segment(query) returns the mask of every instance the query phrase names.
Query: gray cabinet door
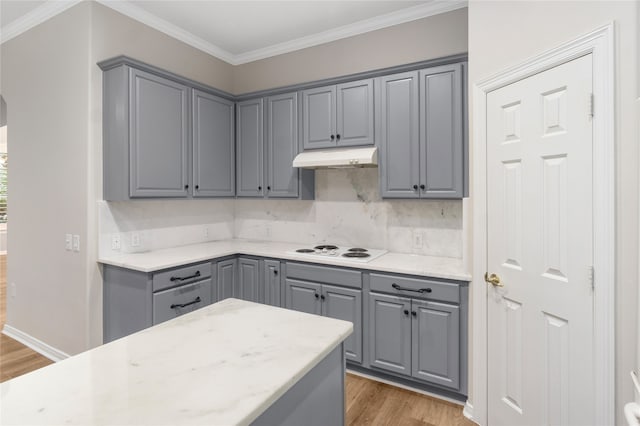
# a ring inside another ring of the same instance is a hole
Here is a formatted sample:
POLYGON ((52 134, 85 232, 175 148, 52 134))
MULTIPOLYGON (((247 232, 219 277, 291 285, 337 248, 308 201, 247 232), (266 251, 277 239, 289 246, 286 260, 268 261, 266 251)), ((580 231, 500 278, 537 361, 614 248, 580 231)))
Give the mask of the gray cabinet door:
POLYGON ((236 104, 236 110, 237 118, 236 122, 237 144, 236 189, 238 197, 262 197, 264 193, 263 190, 263 99, 257 99, 240 102, 236 104))
POLYGON ((188 193, 188 108, 189 89, 181 84, 140 70, 130 69, 130 165, 130 197, 186 197, 188 193))
POLYGON ((412 308, 413 321, 412 328, 412 376, 416 378, 455 389, 459 389, 460 351, 459 307, 435 302, 420 301, 412 299, 412 308))
POLYGON ((298 110, 297 93, 290 93, 267 98, 266 113, 266 143, 267 197, 298 197, 299 191, 299 169, 292 167, 293 160, 298 153, 298 110))
POLYGON ((289 279, 285 279, 285 307, 289 309, 295 310, 312 314, 321 315, 321 305, 320 301, 321 285, 307 282, 289 279))
POLYGON ((172 319, 200 308, 211 304, 211 279, 207 279, 190 284, 157 292, 153 294, 153 325, 172 319))
POLYGON ((372 145, 374 142, 374 91, 372 78, 365 80, 341 84, 336 86, 336 94, 337 98, 336 103, 337 116, 336 121, 336 144, 338 147, 343 146, 372 145))
POLYGON ((263 303, 264 299, 264 295, 260 283, 260 276, 259 259, 238 258, 238 284, 239 290, 238 298, 245 300, 259 303, 263 303))
POLYGON ((373 293, 369 293, 369 354, 371 367, 377 368, 407 375, 411 375, 411 321, 410 317, 411 299, 373 293))
POLYGON ((330 86, 306 90, 302 91, 303 115, 303 145, 304 149, 326 148, 336 146, 335 136, 336 104, 336 86, 330 86))
POLYGON ((263 273, 265 296, 264 303, 274 306, 281 307, 281 283, 280 262, 276 260, 264 260, 263 273))
POLYGON ((237 283, 236 271, 237 267, 237 259, 227 259, 229 260, 219 261, 216 266, 217 288, 217 299, 214 301, 218 301, 233 297, 239 297, 239 293, 237 283))
POLYGON ((382 198, 419 198, 420 173, 419 111, 418 72, 408 72, 376 78, 377 100, 377 107, 376 116, 379 120, 380 164, 380 183, 382 198))
POLYGON ((423 164, 420 181, 421 187, 421 197, 426 198, 463 198, 463 147, 462 64, 452 64, 420 71, 420 147, 423 164))
POLYGON ((362 291, 338 287, 327 285, 323 285, 321 298, 322 302, 322 315, 333 318, 353 322, 353 333, 344 341, 345 355, 346 359, 358 363, 362 363, 362 291))
POLYGON ((201 91, 194 89, 192 93, 193 115, 192 123, 193 153, 193 197, 235 196, 235 168, 234 103, 201 91))

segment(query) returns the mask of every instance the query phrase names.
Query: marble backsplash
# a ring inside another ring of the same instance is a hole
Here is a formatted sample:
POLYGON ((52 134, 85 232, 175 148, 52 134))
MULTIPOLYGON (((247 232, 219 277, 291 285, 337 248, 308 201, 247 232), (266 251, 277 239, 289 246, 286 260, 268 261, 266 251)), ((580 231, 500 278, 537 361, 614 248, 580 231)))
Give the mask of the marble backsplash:
POLYGON ((100 221, 100 254, 112 252, 112 235, 120 235, 122 252, 144 251, 220 239, 236 238, 292 242, 304 244, 328 243, 384 249, 396 252, 462 258, 462 202, 458 200, 445 201, 425 200, 382 200, 379 193, 378 168, 365 169, 316 170, 316 199, 312 201, 288 200, 227 199, 215 200, 145 200, 126 202, 99 202, 100 221), (140 240, 136 246, 131 245, 134 239, 140 240))

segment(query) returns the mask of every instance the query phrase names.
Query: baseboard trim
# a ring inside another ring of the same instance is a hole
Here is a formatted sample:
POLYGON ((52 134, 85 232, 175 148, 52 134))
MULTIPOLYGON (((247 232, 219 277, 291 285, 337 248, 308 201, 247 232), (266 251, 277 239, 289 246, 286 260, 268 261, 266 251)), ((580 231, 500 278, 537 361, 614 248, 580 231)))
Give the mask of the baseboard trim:
POLYGON ((473 414, 473 405, 468 402, 470 401, 467 401, 464 406, 463 411, 463 413, 464 417, 473 422, 477 424, 479 424, 478 423, 474 421, 473 414))
POLYGON ((21 343, 45 357, 55 362, 63 360, 70 357, 70 355, 51 346, 30 335, 19 330, 5 323, 1 333, 21 343))

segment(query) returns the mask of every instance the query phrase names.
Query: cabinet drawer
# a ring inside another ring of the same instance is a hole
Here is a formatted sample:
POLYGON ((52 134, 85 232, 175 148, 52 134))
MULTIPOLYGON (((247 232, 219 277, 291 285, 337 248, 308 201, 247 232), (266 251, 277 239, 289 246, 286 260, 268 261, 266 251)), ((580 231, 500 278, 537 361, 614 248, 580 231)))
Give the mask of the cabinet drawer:
POLYGON ((155 325, 208 305, 211 303, 211 279, 201 281, 162 291, 153 295, 153 324, 155 325))
POLYGON ((419 298, 425 298, 444 301, 454 303, 460 303, 460 288, 459 284, 436 281, 436 280, 413 278, 392 275, 376 274, 372 273, 370 276, 370 287, 371 291, 383 292, 419 298), (399 289, 394 288, 396 285, 399 289))
POLYGON ((313 265, 287 262, 286 267, 286 274, 287 278, 292 278, 309 281, 334 284, 362 289, 362 275, 360 271, 313 265))
POLYGON ((210 277, 212 267, 210 262, 205 262, 203 263, 177 268, 162 272, 153 274, 153 291, 155 292, 163 289, 201 280, 210 277))

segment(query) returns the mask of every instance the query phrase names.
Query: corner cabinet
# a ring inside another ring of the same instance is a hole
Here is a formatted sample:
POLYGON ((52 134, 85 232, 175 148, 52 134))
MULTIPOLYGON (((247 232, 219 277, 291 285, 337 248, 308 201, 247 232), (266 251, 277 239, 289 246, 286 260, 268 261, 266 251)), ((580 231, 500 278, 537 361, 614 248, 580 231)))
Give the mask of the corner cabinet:
POLYGON ((280 95, 238 102, 236 106, 237 160, 237 197, 314 199, 314 172, 310 170, 300 170, 292 166, 293 160, 299 151, 298 110, 298 93, 290 93, 280 95))
POLYGON ((235 195, 233 163, 234 151, 233 117, 233 102, 190 86, 180 79, 160 72, 153 72, 117 62, 115 66, 106 63, 103 75, 103 145, 104 199, 108 201, 122 201, 134 198, 161 198, 166 197, 181 198, 211 196, 231 196, 235 195))
POLYGON ((466 166, 464 123, 463 117, 465 105, 463 86, 463 63, 458 63, 380 77, 375 82, 377 94, 376 115, 379 128, 380 164, 380 185, 383 198, 414 198, 455 199, 465 197, 467 182, 465 170, 466 166))
POLYGON ((302 111, 303 145, 304 149, 329 148, 334 148, 374 144, 374 92, 372 79, 358 81, 311 89, 302 91, 302 111))

